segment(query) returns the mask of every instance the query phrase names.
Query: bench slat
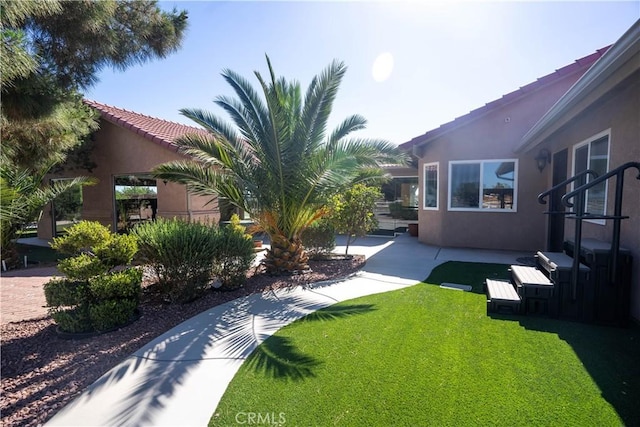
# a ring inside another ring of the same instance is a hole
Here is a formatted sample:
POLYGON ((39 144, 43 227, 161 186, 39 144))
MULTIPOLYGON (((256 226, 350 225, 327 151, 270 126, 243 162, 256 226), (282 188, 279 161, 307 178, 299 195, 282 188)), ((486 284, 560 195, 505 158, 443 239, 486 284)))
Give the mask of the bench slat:
POLYGON ((520 298, 514 288, 509 282, 499 281, 488 279, 486 281, 489 299, 492 300, 516 301, 520 301, 520 298))
POLYGON ((512 265, 511 268, 514 278, 518 284, 523 285, 545 286, 549 286, 553 287, 553 283, 539 270, 534 267, 520 266, 516 265, 512 265))

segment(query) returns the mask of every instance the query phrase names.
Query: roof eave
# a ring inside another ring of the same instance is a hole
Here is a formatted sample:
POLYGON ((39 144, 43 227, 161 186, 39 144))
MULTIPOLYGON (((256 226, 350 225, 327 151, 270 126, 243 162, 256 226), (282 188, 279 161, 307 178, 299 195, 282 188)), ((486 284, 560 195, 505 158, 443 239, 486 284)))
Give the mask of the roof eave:
MULTIPOLYGON (((520 153, 528 151, 542 142, 561 127, 570 117, 561 118, 580 103, 585 97, 601 84, 616 70, 640 52, 640 20, 638 20, 607 52, 590 67, 587 71, 541 118, 523 137, 515 152, 520 153)), ((576 115, 574 110, 572 117, 576 115)))
POLYGON ((559 79, 578 72, 583 73, 584 63, 590 61, 592 63, 598 59, 591 59, 595 56, 599 57, 603 55, 610 46, 607 46, 573 62, 520 88, 469 112, 468 113, 412 139, 402 145, 411 147, 414 155, 421 156, 422 147, 443 136, 459 128, 482 118, 499 108, 504 108, 524 98, 546 86, 552 84, 559 79))

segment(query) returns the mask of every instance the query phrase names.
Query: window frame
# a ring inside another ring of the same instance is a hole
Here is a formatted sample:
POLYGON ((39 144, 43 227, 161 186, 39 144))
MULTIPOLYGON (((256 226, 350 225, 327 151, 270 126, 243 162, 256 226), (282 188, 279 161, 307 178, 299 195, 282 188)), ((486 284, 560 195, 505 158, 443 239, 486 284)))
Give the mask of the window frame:
POLYGON ((440 170, 439 166, 439 162, 431 162, 423 164, 423 192, 422 196, 423 202, 422 209, 426 210, 439 211, 439 200, 440 182, 440 178, 439 174, 440 170), (436 177, 435 184, 436 182, 435 201, 435 206, 427 206, 427 169, 427 168, 431 166, 435 166, 436 170, 436 177))
POLYGON ((518 189, 518 183, 519 159, 515 158, 508 158, 506 159, 488 159, 466 160, 453 160, 448 162, 448 175, 447 206, 448 211, 473 212, 513 213, 517 213, 518 189), (511 209, 490 209, 482 207, 483 194, 482 194, 484 186, 483 179, 484 169, 486 163, 499 163, 501 162, 513 162, 514 166, 514 175, 513 188, 512 205, 511 209), (452 207, 452 176, 453 166, 459 164, 480 164, 479 183, 479 200, 478 207, 452 207))
MULTIPOLYGON (((610 128, 591 136, 573 145, 572 150, 572 176, 576 176, 577 157, 576 153, 581 148, 587 146, 587 159, 590 164, 591 160, 592 144, 606 137, 607 139, 606 172, 610 171, 611 150, 611 130, 610 128)), ((607 215, 608 195, 608 181, 604 181, 604 210, 603 215, 607 215)), ((585 219, 584 221, 595 224, 602 225, 606 225, 606 220, 602 219, 585 219)), ((585 202, 585 208, 588 208, 589 194, 589 189, 587 191, 585 202)), ((578 187, 574 181, 571 185, 571 189, 574 190, 578 187)), ((588 169, 591 165, 587 163, 586 168, 588 169)))

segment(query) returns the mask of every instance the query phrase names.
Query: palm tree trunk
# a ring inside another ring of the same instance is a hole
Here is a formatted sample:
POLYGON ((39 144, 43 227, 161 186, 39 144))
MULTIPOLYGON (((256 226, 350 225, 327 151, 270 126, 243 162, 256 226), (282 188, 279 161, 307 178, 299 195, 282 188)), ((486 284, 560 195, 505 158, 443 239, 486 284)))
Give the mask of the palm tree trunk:
POLYGON ((267 252, 263 264, 265 265, 267 274, 273 275, 292 274, 297 274, 309 271, 308 257, 300 239, 295 239, 289 240, 285 235, 275 235, 270 236, 271 242, 271 247, 267 252))

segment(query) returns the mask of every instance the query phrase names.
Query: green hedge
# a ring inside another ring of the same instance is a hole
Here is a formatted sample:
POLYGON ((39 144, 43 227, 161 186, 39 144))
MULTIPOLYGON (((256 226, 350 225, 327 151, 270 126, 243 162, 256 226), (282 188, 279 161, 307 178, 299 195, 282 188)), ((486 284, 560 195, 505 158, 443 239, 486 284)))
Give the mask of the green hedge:
POLYGON ((61 278, 55 278, 44 284, 44 291, 46 300, 49 306, 56 307, 74 306, 86 295, 88 284, 87 282, 77 281, 61 278))
POLYGON ((335 236, 336 231, 333 225, 328 220, 319 220, 313 224, 302 233, 302 241, 305 248, 311 259, 320 259, 330 254, 335 248, 336 243, 335 236))
POLYGON ((82 253, 80 255, 62 260, 58 264, 58 269, 68 277, 73 279, 82 280, 87 280, 91 277, 104 273, 109 268, 98 258, 94 254, 82 253))
POLYGON ((114 300, 107 300, 90 306, 89 311, 89 317, 92 324, 96 330, 103 331, 113 329, 130 321, 135 314, 138 304, 137 300, 125 299, 118 299, 114 300))
POLYGON ((136 237, 111 233, 107 228, 96 222, 83 221, 70 228, 64 237, 54 239, 53 248, 75 256, 59 261, 58 268, 67 278, 54 278, 44 285, 45 296, 51 315, 62 331, 70 333, 99 332, 116 328, 129 322, 138 308, 141 289, 142 273, 139 269, 129 268, 116 272, 112 271, 115 267, 130 264, 137 250, 136 237))
POLYGON ((89 280, 89 288, 92 297, 96 300, 128 299, 134 301, 139 301, 140 289, 138 285, 142 280, 142 270, 133 268, 122 271, 113 273, 109 275, 100 275, 89 280))
POLYGON ((140 262, 151 266, 157 276, 160 290, 166 300, 172 303, 188 302, 199 297, 210 288, 215 277, 219 278, 223 288, 230 289, 242 286, 254 257, 253 245, 243 232, 230 227, 221 228, 211 225, 174 219, 159 219, 153 222, 144 223, 135 227, 131 233, 138 237, 139 251, 137 258, 140 262))
POLYGON ((88 311, 86 306, 77 306, 79 307, 65 308, 58 307, 50 309, 50 315, 63 332, 72 333, 82 333, 95 331, 91 322, 88 311))
POLYGON ((164 219, 160 218, 153 222, 139 224, 132 230, 132 234, 138 237, 139 244, 138 261, 151 266, 157 276, 161 292, 169 303, 186 302, 198 298, 209 287, 212 277, 212 263, 217 253, 216 242, 219 228, 199 223, 182 221, 178 219, 164 219))
POLYGON ((229 290, 236 289, 243 286, 246 281, 247 272, 251 266, 255 256, 254 246, 252 240, 246 238, 246 234, 233 229, 224 227, 220 229, 218 236, 217 245, 218 252, 215 258, 213 267, 215 276, 219 278, 222 290, 229 290))

